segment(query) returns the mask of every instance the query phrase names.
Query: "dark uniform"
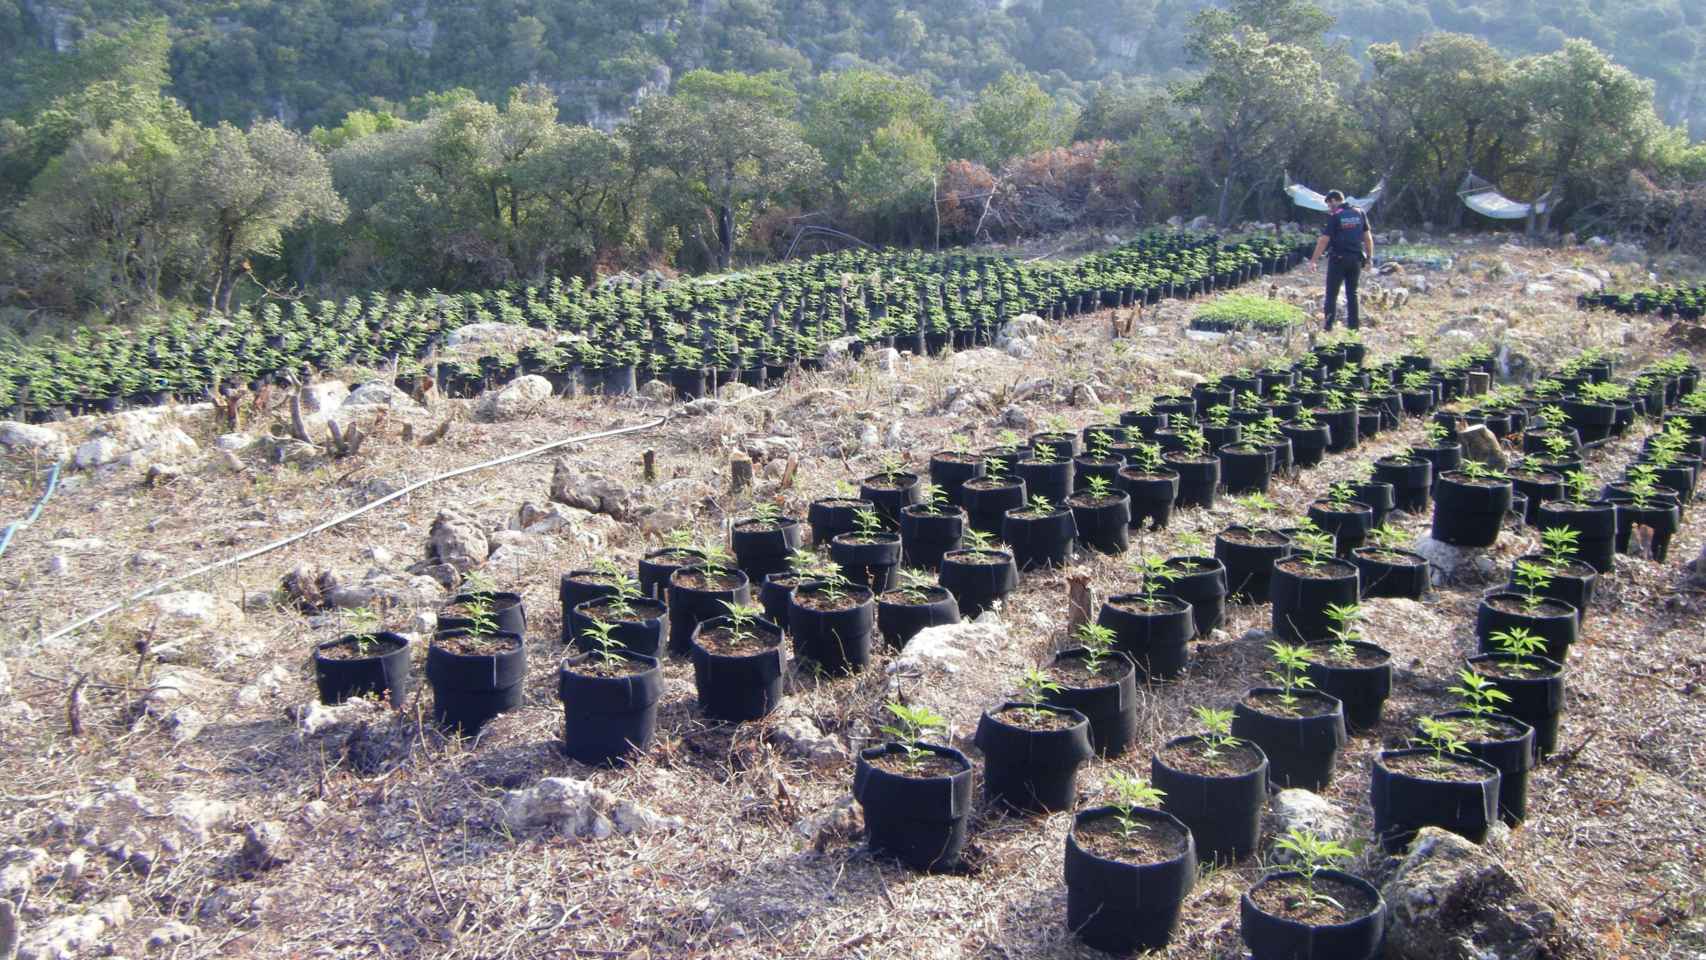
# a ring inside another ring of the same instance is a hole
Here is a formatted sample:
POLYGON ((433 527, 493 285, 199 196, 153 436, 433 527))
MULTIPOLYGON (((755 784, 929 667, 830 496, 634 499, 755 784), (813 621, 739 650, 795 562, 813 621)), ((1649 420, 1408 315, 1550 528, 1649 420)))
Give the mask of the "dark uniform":
POLYGON ((1342 284, 1345 292, 1347 324, 1350 329, 1359 329, 1358 284, 1364 256, 1363 245, 1365 236, 1371 228, 1366 213, 1347 204, 1329 215, 1322 233, 1330 240, 1327 250, 1328 264, 1326 277, 1325 320, 1326 329, 1332 329, 1336 317, 1338 296, 1342 284))

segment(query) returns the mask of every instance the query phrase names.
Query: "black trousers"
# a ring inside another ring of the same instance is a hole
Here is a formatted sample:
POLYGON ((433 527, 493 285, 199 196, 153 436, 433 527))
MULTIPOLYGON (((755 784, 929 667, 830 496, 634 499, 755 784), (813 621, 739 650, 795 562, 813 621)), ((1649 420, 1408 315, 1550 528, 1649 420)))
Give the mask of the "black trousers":
POLYGON ((1345 293, 1347 325, 1349 329, 1358 329, 1360 322, 1358 295, 1358 286, 1362 264, 1360 255, 1348 257, 1330 256, 1328 260, 1324 313, 1326 330, 1332 329, 1337 315, 1337 302, 1342 284, 1345 293))

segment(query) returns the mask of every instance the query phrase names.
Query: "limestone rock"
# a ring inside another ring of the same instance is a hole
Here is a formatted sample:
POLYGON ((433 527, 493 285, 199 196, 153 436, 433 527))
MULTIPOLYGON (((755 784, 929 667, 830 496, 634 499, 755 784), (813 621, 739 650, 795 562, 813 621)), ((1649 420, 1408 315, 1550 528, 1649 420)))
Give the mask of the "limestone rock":
POLYGON ((1508 467, 1508 460, 1498 440, 1486 426, 1481 424, 1473 424, 1459 431, 1459 441, 1464 459, 1477 461, 1490 467, 1497 471, 1502 471, 1508 467))
POLYGON ((132 908, 128 897, 120 896, 95 905, 89 912, 49 919, 23 937, 17 953, 18 960, 73 960, 83 952, 110 942, 113 936, 132 917, 132 908))
POLYGON ((1401 866, 1381 890, 1389 910, 1385 955, 1396 960, 1557 960, 1573 954, 1557 914, 1531 897, 1499 862, 1462 836, 1428 826, 1420 831, 1401 866))
POLYGON ((694 417, 711 415, 720 411, 724 405, 723 401, 709 397, 702 397, 688 402, 682 406, 681 413, 686 416, 694 417))
POLYGON ((918 673, 934 668, 953 673, 969 658, 1005 649, 1011 644, 1011 634, 1006 624, 986 614, 975 621, 926 628, 909 640, 905 648, 886 668, 889 674, 918 673))
POLYGON ((481 564, 490 554, 486 533, 479 523, 452 510, 444 509, 439 512, 429 531, 427 556, 432 562, 449 565, 462 574, 481 564))
POLYGON ((289 862, 292 855, 290 838, 284 825, 277 821, 265 820, 251 823, 245 828, 243 845, 238 854, 238 862, 243 869, 254 872, 268 870, 289 862))
POLYGON ((537 413, 545 403, 553 397, 551 382, 540 375, 531 375, 520 376, 494 393, 489 391, 481 397, 476 409, 476 415, 479 419, 490 422, 501 422, 521 419, 537 413))
POLYGON ((337 705, 326 705, 316 699, 287 708, 286 713, 295 724, 298 738, 306 740, 347 733, 358 724, 381 720, 386 717, 386 707, 372 699, 363 697, 349 700, 337 705))
POLYGON ((46 849, 13 847, 0 854, 0 899, 21 902, 38 881, 46 874, 52 864, 46 849))
POLYGON ((1436 586, 1451 583, 1488 583, 1499 576, 1499 568, 1488 553, 1488 548, 1458 547, 1440 542, 1425 534, 1418 540, 1413 549, 1429 561, 1432 579, 1436 586))
POLYGON ((300 391, 300 403, 304 427, 313 441, 324 441, 329 437, 328 424, 350 394, 348 385, 340 381, 323 381, 302 387, 300 391))
POLYGON ((111 784, 91 798, 78 804, 56 821, 63 831, 121 861, 128 862, 144 872, 163 860, 175 860, 192 847, 207 843, 214 831, 229 828, 237 809, 229 803, 183 795, 162 806, 139 794, 134 778, 125 778, 111 784))
POLYGON ((76 467, 83 469, 89 469, 111 463, 119 459, 123 451, 121 444, 115 437, 98 437, 80 444, 73 455, 73 462, 76 467))
POLYGON ((145 947, 152 952, 161 952, 178 945, 191 942, 201 934, 198 928, 180 921, 173 920, 157 926, 149 933, 145 947))
POLYGON ((815 766, 829 768, 844 764, 851 758, 847 747, 836 738, 823 732, 811 718, 800 714, 782 717, 769 732, 769 740, 789 755, 805 760, 815 766))
POLYGON ((154 596, 139 604, 137 616, 165 633, 200 630, 211 631, 227 629, 244 621, 243 611, 231 602, 202 591, 180 591, 154 596))
POLYGON ((551 488, 551 500, 592 513, 606 514, 620 521, 627 520, 633 512, 634 504, 631 492, 606 478, 577 469, 566 460, 560 459, 554 464, 551 488))
POLYGON ((887 376, 894 376, 898 374, 901 361, 900 352, 894 348, 890 347, 875 351, 871 356, 871 362, 878 372, 887 376))
POLYGON ((726 383, 717 389, 717 399, 725 403, 736 403, 756 395, 761 391, 746 384, 737 381, 726 383))
POLYGON ((583 838, 602 839, 614 834, 647 834, 678 829, 684 825, 680 818, 664 816, 633 803, 619 800, 612 794, 586 781, 568 777, 545 778, 532 787, 509 791, 503 799, 499 819, 502 826, 512 832, 524 832, 545 828, 583 838))
POLYGON ((996 339, 996 347, 1004 347, 1009 340, 1034 339, 1046 335, 1049 330, 1049 324, 1036 314, 1027 313, 1014 316, 1001 328, 996 339))
POLYGON ((418 410, 422 408, 410 396, 390 383, 374 381, 362 385, 350 393, 341 403, 340 410, 347 410, 366 407, 386 407, 402 410, 418 410))
POLYGON ((637 389, 638 395, 647 400, 667 404, 673 402, 675 398, 675 391, 672 385, 664 380, 653 379, 640 384, 637 389))
POLYGON ((0 448, 11 454, 37 458, 46 462, 54 462, 62 460, 67 456, 70 448, 67 438, 55 428, 28 424, 17 421, 0 421, 0 448))
POLYGON ((864 829, 862 810, 850 793, 841 797, 830 806, 803 817, 792 825, 797 834, 813 841, 814 848, 821 850, 836 839, 851 840, 864 829))
MULTIPOLYGON (((1350 816, 1317 793, 1302 789, 1290 788, 1281 790, 1271 799, 1264 817, 1263 832, 1278 837, 1293 829, 1311 832, 1322 838, 1348 843, 1354 838, 1350 816)), ((1290 855, 1275 847, 1269 856, 1273 863, 1282 864, 1291 862, 1290 855)))

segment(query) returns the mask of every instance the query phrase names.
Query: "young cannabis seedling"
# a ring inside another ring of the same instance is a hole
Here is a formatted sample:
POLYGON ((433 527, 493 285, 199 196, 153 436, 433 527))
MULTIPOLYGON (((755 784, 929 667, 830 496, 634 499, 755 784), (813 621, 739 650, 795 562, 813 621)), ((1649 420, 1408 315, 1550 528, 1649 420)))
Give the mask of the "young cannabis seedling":
POLYGON ((1333 641, 1327 651, 1334 660, 1344 663, 1354 662, 1356 651, 1352 644, 1364 638, 1359 625, 1363 617, 1363 611, 1359 604, 1329 604, 1324 612, 1331 624, 1329 631, 1333 641))
POLYGON ((911 605, 923 605, 930 602, 929 590, 937 585, 936 579, 926 571, 915 568, 903 568, 898 572, 899 587, 893 592, 905 603, 911 605))
POLYGON ((1193 706, 1193 712, 1205 730, 1198 737, 1206 746, 1203 756, 1209 760, 1217 759, 1225 751, 1243 742, 1231 734, 1231 727, 1234 717, 1234 711, 1230 709, 1201 706, 1193 706))
POLYGON ((882 518, 873 510, 863 509, 856 511, 853 515, 853 520, 857 536, 869 540, 873 540, 885 531, 882 518))
POLYGON ((621 655, 622 645, 613 634, 617 624, 593 619, 581 632, 582 637, 588 642, 591 648, 590 652, 603 662, 612 665, 621 663, 624 659, 621 655))
POLYGON ((1085 493, 1095 500, 1103 500, 1113 495, 1113 485, 1105 476, 1096 475, 1088 478, 1085 483, 1085 493))
POLYGON ((1501 705, 1511 701, 1509 695, 1497 688, 1494 682, 1466 668, 1459 671, 1459 685, 1448 688, 1448 692, 1455 694, 1460 698, 1462 709, 1472 715, 1470 725, 1478 732, 1484 729, 1491 729, 1486 720, 1499 711, 1501 705))
POLYGON ((1293 827, 1283 836, 1275 839, 1275 848, 1291 855, 1292 863, 1289 868, 1296 871, 1301 876, 1304 885, 1303 896, 1308 904, 1315 905, 1324 903, 1343 908, 1341 904, 1318 889, 1315 884, 1320 874, 1340 861, 1347 860, 1355 855, 1353 851, 1335 840, 1324 838, 1309 830, 1293 827))
POLYGON ((1292 543, 1309 567, 1321 567, 1336 556, 1336 543, 1333 536, 1320 530, 1312 521, 1304 520, 1299 523, 1297 531, 1291 535, 1292 543))
POLYGON ((1138 443, 1132 458, 1131 466, 1141 473, 1153 473, 1160 470, 1163 465, 1162 448, 1160 444, 1151 442, 1138 443))
POLYGON ((1546 564, 1520 559, 1516 564, 1512 579, 1523 592, 1523 600, 1528 613, 1533 614, 1548 599, 1539 592, 1550 586, 1554 578, 1554 568, 1546 564))
POLYGON ((1053 680, 1043 670, 1033 667, 1027 669, 1020 679, 1016 699, 1025 706, 1014 713, 1024 713, 1034 722, 1041 722, 1055 717, 1051 712, 1043 709, 1051 692, 1058 692, 1062 689, 1061 685, 1053 680))
POLYGON ((344 618, 350 632, 349 637, 355 648, 356 656, 364 658, 370 656, 377 644, 377 636, 382 626, 382 618, 378 612, 364 606, 347 611, 344 618))
POLYGON ((1103 662, 1112 654, 1117 635, 1111 628, 1097 624, 1088 622, 1079 626, 1074 635, 1079 644, 1085 651, 1084 663, 1087 671, 1092 675, 1099 673, 1103 662))
POLYGON ((1280 689, 1279 701, 1287 707, 1294 707, 1299 700, 1298 693, 1312 689, 1316 684, 1306 675, 1309 664, 1306 647, 1274 641, 1268 644, 1268 648, 1274 659, 1275 667, 1264 674, 1280 689))
POLYGON ((1139 556, 1131 562, 1130 569, 1140 577, 1139 587, 1137 592, 1144 602, 1150 605, 1156 605, 1164 593, 1164 589, 1181 578, 1179 571, 1167 563, 1165 558, 1155 555, 1139 556))
POLYGON ((1116 771, 1110 774, 1107 784, 1116 794, 1112 805, 1115 809, 1114 819, 1120 828, 1122 838, 1128 842, 1150 829, 1136 813, 1137 808, 1157 808, 1166 795, 1142 777, 1116 771))
POLYGON ((1542 530, 1541 535, 1546 562, 1555 569, 1561 569, 1575 560, 1579 550, 1578 545, 1580 537, 1580 531, 1565 527, 1555 527, 1542 530))
POLYGON ((761 606, 751 604, 726 601, 719 601, 725 608, 729 622, 731 639, 737 643, 743 642, 755 636, 755 625, 762 617, 764 612, 761 606))
POLYGON ((1523 627, 1512 627, 1492 633, 1489 638, 1495 650, 1511 657, 1507 665, 1521 673, 1537 669, 1536 665, 1529 662, 1530 658, 1537 656, 1545 650, 1547 645, 1545 638, 1523 627))
POLYGON ((1432 751, 1434 755, 1431 762, 1435 769, 1444 769, 1447 764, 1447 757, 1468 754, 1468 746, 1461 738, 1456 724, 1434 718, 1423 718, 1418 722, 1422 735, 1411 742, 1432 751))
POLYGON ((905 705, 890 701, 885 707, 893 718, 890 724, 880 727, 881 732, 891 737, 893 742, 902 747, 905 765, 910 770, 916 770, 921 763, 934 754, 921 746, 924 737, 946 728, 946 719, 925 707, 905 705))

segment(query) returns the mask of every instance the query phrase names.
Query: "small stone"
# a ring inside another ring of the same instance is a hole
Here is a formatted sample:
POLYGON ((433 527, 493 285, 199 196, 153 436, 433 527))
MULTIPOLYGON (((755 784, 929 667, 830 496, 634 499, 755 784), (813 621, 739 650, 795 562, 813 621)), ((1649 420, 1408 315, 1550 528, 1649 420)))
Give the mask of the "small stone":
POLYGON ((724 402, 714 398, 703 397, 690 401, 682 406, 681 413, 686 416, 694 417, 711 415, 721 410, 724 402))
POLYGON ((590 839, 601 839, 614 833, 643 834, 680 829, 684 824, 680 818, 663 816, 627 801, 620 801, 612 794, 585 781, 569 777, 545 778, 532 787, 509 791, 503 799, 499 821, 511 832, 522 832, 548 827, 562 833, 590 839))
POLYGON ((878 372, 886 376, 894 376, 898 374, 901 360, 899 351, 894 348, 890 347, 875 351, 871 356, 872 365, 878 372))
POLYGON ((1454 583, 1485 583, 1500 576, 1498 567, 1488 555, 1486 548, 1458 547, 1440 542, 1424 534, 1412 549, 1429 561, 1433 583, 1438 586, 1454 583))
POLYGON ((653 378, 638 386, 637 391, 638 395, 647 400, 665 404, 672 403, 675 398, 675 391, 672 385, 665 381, 653 378))
MULTIPOLYGON (((1263 832, 1278 837, 1294 829, 1311 832, 1322 838, 1348 843, 1354 838, 1349 815, 1318 794, 1304 789, 1290 788, 1280 790, 1271 800, 1264 818, 1263 832)), ((1276 864, 1291 863, 1291 855, 1276 847, 1270 853, 1270 860, 1276 864)))
POLYGON ((833 767, 846 763, 850 757, 849 749, 833 736, 827 735, 808 717, 796 714, 784 718, 775 724, 769 733, 769 739, 786 753, 820 767, 833 767))
POLYGON ((128 564, 135 568, 164 566, 168 562, 169 558, 161 552, 149 550, 140 550, 129 559, 128 564))
POLYGON ((52 918, 35 927, 22 940, 17 953, 19 960, 73 960, 85 951, 110 942, 113 935, 131 918, 132 908, 128 898, 121 896, 96 904, 89 912, 52 918))
POLYGON ((554 395, 550 381, 541 376, 529 374, 516 378, 500 390, 484 394, 476 406, 476 417, 487 422, 501 422, 521 419, 532 416, 539 412, 554 395))
POLYGON ((341 404, 342 409, 366 407, 387 407, 414 410, 421 408, 410 396, 391 384, 374 381, 362 385, 350 393, 341 404))
POLYGON ((255 445, 258 441, 257 437, 244 433, 227 433, 216 438, 214 444, 216 449, 234 453, 243 451, 255 445))
POLYGON ((717 399, 725 403, 737 403, 755 396, 760 392, 755 388, 743 383, 736 381, 723 384, 717 391, 717 399))
POLYGON ((240 623, 244 620, 243 612, 235 605, 204 591, 180 591, 155 596, 142 602, 137 610, 137 617, 150 625, 167 632, 189 630, 223 630, 240 623))
POLYGON ((163 951, 170 947, 190 942, 200 935, 199 928, 179 921, 173 920, 156 927, 149 933, 145 947, 152 952, 163 951))
POLYGON ((76 467, 86 469, 102 466, 117 460, 123 451, 118 440, 112 437, 100 437, 86 442, 78 446, 73 457, 73 462, 76 467))
POLYGON ((633 511, 635 498, 631 491, 599 475, 586 473, 576 468, 565 459, 560 459, 554 464, 550 495, 552 500, 591 513, 606 514, 619 521, 628 520, 633 511))
POLYGON ((70 559, 63 555, 55 555, 50 560, 48 566, 48 571, 50 575, 62 577, 68 575, 72 572, 70 559))

